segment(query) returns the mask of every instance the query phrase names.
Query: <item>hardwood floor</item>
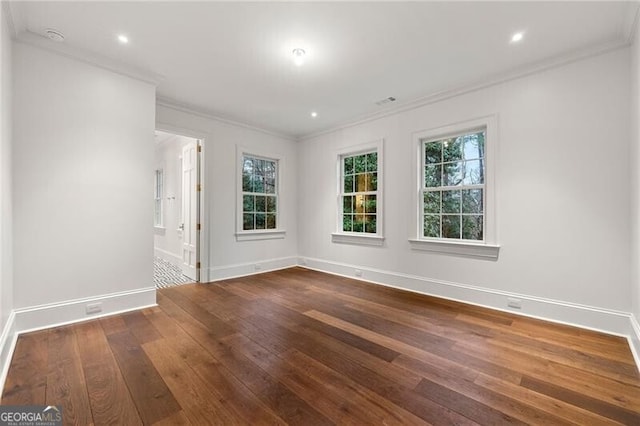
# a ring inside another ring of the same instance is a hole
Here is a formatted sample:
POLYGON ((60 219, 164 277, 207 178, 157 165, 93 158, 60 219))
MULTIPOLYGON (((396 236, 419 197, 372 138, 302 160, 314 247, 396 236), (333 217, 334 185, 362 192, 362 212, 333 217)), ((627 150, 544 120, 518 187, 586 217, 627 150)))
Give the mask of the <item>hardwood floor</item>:
POLYGON ((298 268, 209 284, 193 284, 159 290, 158 307, 23 335, 19 338, 2 397, 2 404, 62 404, 65 424, 249 425, 270 424, 320 425, 327 424, 441 424, 640 425, 640 377, 625 339, 369 284, 298 268))

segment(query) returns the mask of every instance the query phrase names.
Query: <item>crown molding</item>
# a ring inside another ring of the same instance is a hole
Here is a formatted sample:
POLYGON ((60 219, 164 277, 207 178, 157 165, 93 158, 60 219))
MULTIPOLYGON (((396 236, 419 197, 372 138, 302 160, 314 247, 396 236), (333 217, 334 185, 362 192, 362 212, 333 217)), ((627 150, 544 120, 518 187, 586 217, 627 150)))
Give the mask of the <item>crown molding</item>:
POLYGON ((480 79, 475 82, 435 93, 399 104, 386 110, 360 116, 324 130, 300 136, 297 141, 305 141, 386 117, 395 115, 449 99, 465 94, 470 93, 542 72, 561 67, 576 62, 605 54, 617 50, 628 47, 628 41, 618 39, 570 52, 570 53, 558 56, 523 66, 504 73, 495 74, 487 78, 480 79))
POLYGON ((261 127, 234 119, 222 116, 191 105, 185 104, 167 97, 157 96, 156 101, 157 105, 203 118, 234 126, 244 128, 273 136, 295 142, 299 140, 291 135, 279 132, 274 130, 261 127))
POLYGON ((91 65, 157 86, 159 82, 163 80, 163 76, 143 69, 110 59, 104 56, 82 49, 71 47, 64 43, 59 43, 53 42, 45 37, 29 31, 22 31, 15 39, 16 42, 42 49, 55 54, 91 65))

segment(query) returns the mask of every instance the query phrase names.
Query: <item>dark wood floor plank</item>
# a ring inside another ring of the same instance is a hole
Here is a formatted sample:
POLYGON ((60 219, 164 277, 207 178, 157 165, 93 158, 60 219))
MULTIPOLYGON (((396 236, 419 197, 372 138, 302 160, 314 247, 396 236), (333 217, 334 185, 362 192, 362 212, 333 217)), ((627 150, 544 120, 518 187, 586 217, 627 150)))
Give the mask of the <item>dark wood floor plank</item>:
POLYGON ((1 400, 5 404, 62 404, 65 408, 65 424, 135 424, 184 425, 217 424, 283 425, 288 424, 500 424, 581 425, 640 424, 640 377, 625 338, 509 314, 296 267, 288 269, 208 284, 188 284, 157 291, 158 306, 78 324, 19 336, 1 400))
POLYGON ((48 369, 46 389, 46 405, 62 405, 65 424, 89 425, 94 423, 84 375, 73 325, 51 329, 48 335, 48 369))
POLYGON ((151 362, 148 358, 133 334, 127 330, 107 336, 108 341, 140 416, 145 424, 150 424, 163 419, 181 410, 180 406, 151 362))
POLYGON ((86 380, 88 394, 94 421, 96 425, 141 425, 142 422, 107 341, 102 328, 96 320, 79 324, 75 329, 78 343, 81 362, 86 380))

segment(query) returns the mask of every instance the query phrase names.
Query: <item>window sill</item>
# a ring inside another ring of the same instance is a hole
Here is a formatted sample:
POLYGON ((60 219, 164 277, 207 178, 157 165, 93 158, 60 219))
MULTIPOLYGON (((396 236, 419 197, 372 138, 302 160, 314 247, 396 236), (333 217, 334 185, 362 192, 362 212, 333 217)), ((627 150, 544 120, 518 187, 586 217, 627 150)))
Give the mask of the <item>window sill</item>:
POLYGON ((266 240, 269 239, 281 239, 285 238, 286 231, 279 229, 275 229, 273 230, 245 231, 235 233, 236 241, 266 240))
POLYGON ((157 234, 165 234, 166 230, 166 228, 162 226, 155 226, 154 224, 154 232, 157 234))
POLYGON ((356 234, 336 233, 332 233, 332 242, 335 243, 350 244, 365 245, 378 246, 382 246, 384 242, 384 237, 376 235, 360 235, 356 234))
POLYGON ((408 239, 412 249, 432 252, 436 253, 454 255, 479 259, 490 260, 497 260, 499 254, 500 246, 496 245, 479 243, 460 242, 433 240, 408 239))

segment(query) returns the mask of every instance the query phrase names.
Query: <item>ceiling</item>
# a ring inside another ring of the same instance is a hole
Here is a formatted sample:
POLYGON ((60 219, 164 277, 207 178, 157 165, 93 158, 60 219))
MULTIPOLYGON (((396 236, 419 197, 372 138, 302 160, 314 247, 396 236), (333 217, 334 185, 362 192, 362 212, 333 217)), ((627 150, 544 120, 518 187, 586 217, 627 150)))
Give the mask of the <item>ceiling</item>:
POLYGON ((65 48, 161 76, 157 91, 159 98, 202 112, 260 127, 293 137, 308 135, 445 91, 455 89, 581 51, 627 43, 638 3, 622 2, 395 2, 320 3, 166 2, 50 2, 11 3, 11 11, 18 38, 43 33, 49 27, 65 34, 64 44, 42 39, 51 46, 63 44, 65 48), (299 47, 307 52, 304 65, 299 67, 293 63, 292 50, 299 47), (511 35, 519 31, 525 32, 523 41, 510 44, 511 35), (118 43, 117 34, 126 34, 130 41, 126 46, 118 43), (379 107, 376 102, 390 96, 398 100, 379 107))

